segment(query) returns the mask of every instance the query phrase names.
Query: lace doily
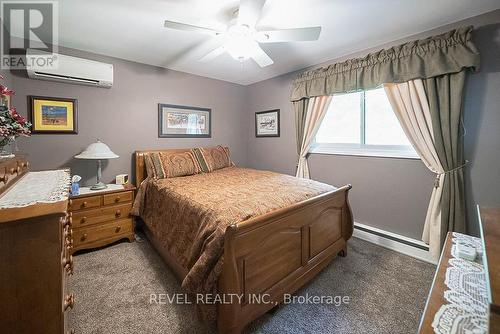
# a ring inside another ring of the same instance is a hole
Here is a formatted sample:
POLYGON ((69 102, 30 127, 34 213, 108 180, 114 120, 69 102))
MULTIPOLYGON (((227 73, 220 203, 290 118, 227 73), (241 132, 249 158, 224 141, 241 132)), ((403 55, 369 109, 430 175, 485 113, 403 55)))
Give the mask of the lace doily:
POLYGON ((449 290, 444 292, 444 297, 448 304, 442 305, 440 309, 436 312, 432 326, 435 333, 445 334, 452 333, 488 333, 488 315, 489 305, 485 271, 483 266, 481 257, 482 251, 482 244, 481 239, 454 232, 452 239, 453 243, 451 253, 452 257, 449 261, 449 265, 446 271, 445 284, 449 290), (470 261, 459 258, 456 253, 456 244, 466 244, 476 248, 478 255, 476 261, 470 261))
POLYGON ((67 200, 70 182, 70 177, 69 170, 54 170, 50 171, 30 172, 26 175, 0 198, 0 209, 14 208, 23 207, 40 203, 52 203, 67 200))

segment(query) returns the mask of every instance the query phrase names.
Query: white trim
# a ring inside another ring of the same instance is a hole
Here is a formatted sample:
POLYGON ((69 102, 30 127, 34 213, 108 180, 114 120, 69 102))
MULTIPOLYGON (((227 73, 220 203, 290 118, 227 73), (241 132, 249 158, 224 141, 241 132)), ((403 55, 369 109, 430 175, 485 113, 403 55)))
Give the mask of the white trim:
POLYGON ((403 146, 369 145, 332 144, 320 143, 314 143, 308 153, 317 154, 346 155, 357 156, 383 157, 392 158, 420 159, 418 155, 412 147, 403 146))
MULTIPOLYGON (((358 238, 375 244, 404 254, 433 264, 437 264, 437 260, 432 257, 428 250, 425 250, 400 242, 361 230, 354 228, 353 236, 358 238)), ((379 233, 381 233, 397 239, 403 240, 414 244, 423 246, 428 249, 427 245, 421 241, 390 232, 386 231, 363 224, 357 223, 355 221, 354 225, 379 233)))

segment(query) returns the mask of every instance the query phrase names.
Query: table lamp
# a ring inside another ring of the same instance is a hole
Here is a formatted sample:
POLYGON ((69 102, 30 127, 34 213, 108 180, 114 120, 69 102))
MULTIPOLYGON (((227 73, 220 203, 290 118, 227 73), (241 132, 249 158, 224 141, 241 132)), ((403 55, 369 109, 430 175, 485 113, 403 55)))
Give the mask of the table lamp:
POLYGON ((110 148, 99 140, 97 142, 90 144, 84 151, 74 157, 78 159, 82 159, 97 160, 97 183, 90 187, 91 190, 101 190, 107 188, 106 184, 102 183, 101 180, 102 175, 101 168, 101 160, 112 159, 120 157, 113 152, 112 152, 110 148))

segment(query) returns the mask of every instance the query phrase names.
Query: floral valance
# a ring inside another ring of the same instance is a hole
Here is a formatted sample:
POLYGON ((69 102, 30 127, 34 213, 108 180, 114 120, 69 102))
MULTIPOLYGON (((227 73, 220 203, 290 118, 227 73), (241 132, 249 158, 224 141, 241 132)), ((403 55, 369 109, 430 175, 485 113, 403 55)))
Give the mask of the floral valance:
POLYGON ((472 26, 456 29, 444 34, 421 40, 414 41, 370 54, 363 58, 352 59, 317 69, 304 72, 295 79, 292 84, 291 101, 297 101, 304 98, 374 88, 384 83, 399 83, 419 78, 423 79, 438 76, 449 73, 456 73, 468 68, 476 71, 479 67, 479 52, 471 40, 472 26))

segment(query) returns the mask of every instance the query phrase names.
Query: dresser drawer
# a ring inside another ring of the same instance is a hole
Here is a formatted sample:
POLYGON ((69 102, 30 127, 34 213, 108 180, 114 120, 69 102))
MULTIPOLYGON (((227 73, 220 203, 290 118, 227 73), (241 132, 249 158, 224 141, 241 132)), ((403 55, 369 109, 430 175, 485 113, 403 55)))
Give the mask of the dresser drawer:
POLYGON ((87 244, 91 244, 101 240, 127 235, 133 234, 133 221, 131 218, 114 221, 100 225, 87 227, 83 228, 78 228, 74 230, 74 237, 75 249, 86 248, 81 246, 87 244))
POLYGON ((107 205, 121 203, 128 202, 132 201, 133 197, 133 192, 131 191, 127 191, 125 192, 121 192, 117 193, 107 194, 103 196, 103 205, 107 205))
POLYGON ((98 196, 92 196, 81 198, 74 198, 69 200, 69 210, 78 210, 92 208, 101 206, 101 196, 97 195, 98 196))
POLYGON ((72 223, 75 228, 92 225, 98 223, 115 220, 122 218, 128 218, 131 208, 130 204, 125 204, 121 205, 117 205, 95 209, 78 211, 72 213, 72 223))
POLYGON ((0 190, 6 189, 8 184, 11 185, 15 183, 19 178, 22 175, 27 172, 29 163, 21 158, 19 159, 7 159, 7 161, 1 164, 0 171, 0 190))

